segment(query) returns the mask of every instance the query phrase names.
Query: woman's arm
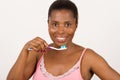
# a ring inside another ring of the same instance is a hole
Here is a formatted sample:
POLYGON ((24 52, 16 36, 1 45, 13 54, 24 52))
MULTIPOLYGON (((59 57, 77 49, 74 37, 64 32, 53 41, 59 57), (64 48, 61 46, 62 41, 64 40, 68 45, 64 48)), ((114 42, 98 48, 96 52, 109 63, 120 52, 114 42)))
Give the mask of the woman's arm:
POLYGON ((23 50, 20 54, 17 60, 11 69, 8 75, 7 80, 28 80, 28 78, 30 78, 35 68, 35 66, 37 62, 37 54, 32 51, 33 52, 28 52, 27 50, 23 50))
POLYGON ((40 56, 42 55, 40 51, 39 53, 38 50, 43 50, 47 47, 47 43, 43 40, 40 38, 38 37, 28 42, 23 48, 17 60, 11 69, 7 77, 7 80, 27 80, 31 77, 35 70, 36 66, 37 63, 40 56), (34 50, 29 51, 28 52, 28 48, 32 48, 34 50))
POLYGON ((120 74, 118 73, 108 65, 108 64, 101 56, 97 54, 93 51, 92 50, 88 50, 89 55, 89 59, 91 67, 92 72, 94 72, 100 79, 105 80, 120 80, 120 74))

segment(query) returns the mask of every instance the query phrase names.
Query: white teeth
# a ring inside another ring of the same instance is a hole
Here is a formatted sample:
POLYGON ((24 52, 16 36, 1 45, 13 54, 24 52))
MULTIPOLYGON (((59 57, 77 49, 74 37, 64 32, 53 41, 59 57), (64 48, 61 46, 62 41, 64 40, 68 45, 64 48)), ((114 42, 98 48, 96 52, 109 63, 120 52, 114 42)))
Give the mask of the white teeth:
POLYGON ((60 40, 65 40, 65 38, 56 38, 60 40))

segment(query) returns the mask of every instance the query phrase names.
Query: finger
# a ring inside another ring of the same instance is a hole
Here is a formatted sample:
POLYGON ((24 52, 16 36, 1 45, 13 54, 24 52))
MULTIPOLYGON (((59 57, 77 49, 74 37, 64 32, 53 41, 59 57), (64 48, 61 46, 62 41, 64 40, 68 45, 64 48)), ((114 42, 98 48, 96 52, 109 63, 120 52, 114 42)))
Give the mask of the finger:
POLYGON ((37 51, 39 50, 35 47, 33 46, 31 46, 26 50, 30 51, 34 51, 32 50, 37 51))
POLYGON ((44 40, 44 44, 46 48, 48 47, 48 43, 45 41, 44 40))
MULTIPOLYGON (((40 44, 42 50, 48 47, 48 45, 46 41, 42 39, 37 37, 36 39, 36 43, 40 44)), ((39 46, 39 48, 40 48, 40 47, 39 46)))
POLYGON ((35 38, 29 42, 29 46, 30 45, 34 48, 36 49, 34 50, 40 50, 38 51, 42 50, 41 51, 45 50, 48 46, 47 42, 44 40, 38 37, 35 38))
POLYGON ((32 46, 37 48, 39 45, 37 42, 33 41, 32 40, 29 44, 29 46, 32 46))

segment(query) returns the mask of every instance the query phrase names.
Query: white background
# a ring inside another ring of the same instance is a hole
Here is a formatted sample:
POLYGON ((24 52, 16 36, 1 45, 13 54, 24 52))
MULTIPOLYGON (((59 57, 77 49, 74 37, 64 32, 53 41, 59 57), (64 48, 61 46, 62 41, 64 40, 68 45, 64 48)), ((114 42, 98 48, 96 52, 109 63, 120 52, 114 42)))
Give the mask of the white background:
MULTIPOLYGON (((22 48, 26 42, 32 39, 37 36, 38 36, 44 39, 49 43, 51 42, 48 32, 47 19, 48 8, 49 6, 53 1, 54 0, 0 0, 0 80, 5 80, 9 70, 15 62, 22 48)), ((113 69, 120 73, 120 46, 120 0, 73 0, 77 6, 79 11, 79 24, 74 38, 74 42, 85 47, 88 47, 92 49, 105 58, 106 60, 113 69)), ((95 76, 91 79, 94 80, 99 80, 99 78, 95 76)))

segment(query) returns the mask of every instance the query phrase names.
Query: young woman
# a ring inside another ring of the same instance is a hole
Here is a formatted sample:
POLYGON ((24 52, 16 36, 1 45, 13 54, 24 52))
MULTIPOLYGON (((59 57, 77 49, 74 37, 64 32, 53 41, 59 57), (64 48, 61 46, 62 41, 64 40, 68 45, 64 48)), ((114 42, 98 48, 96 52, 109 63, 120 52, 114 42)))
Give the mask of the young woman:
POLYGON ((92 78, 93 74, 96 74, 100 79, 105 80, 120 80, 120 76, 116 71, 112 69, 102 57, 92 50, 87 48, 85 48, 72 42, 72 40, 74 36, 74 34, 78 25, 78 13, 76 5, 72 2, 68 0, 57 0, 50 6, 48 16, 48 30, 53 43, 49 44, 43 39, 42 39, 39 37, 37 37, 30 41, 26 43, 21 52, 16 62, 10 71, 8 75, 7 80, 27 80, 32 76, 33 76, 33 80, 89 80, 92 78), (54 48, 59 48, 63 45, 64 45, 68 48, 63 50, 58 50, 50 49, 49 46, 56 47, 54 48))

